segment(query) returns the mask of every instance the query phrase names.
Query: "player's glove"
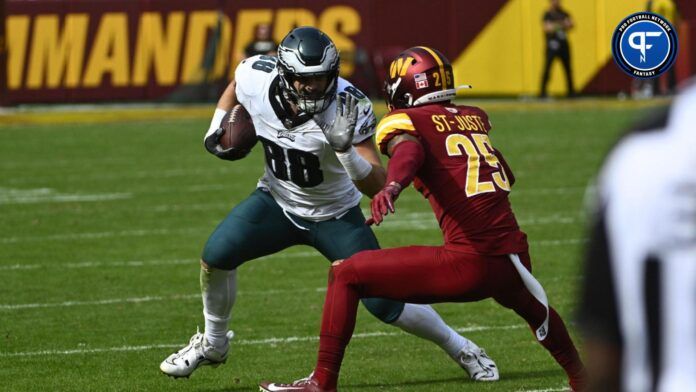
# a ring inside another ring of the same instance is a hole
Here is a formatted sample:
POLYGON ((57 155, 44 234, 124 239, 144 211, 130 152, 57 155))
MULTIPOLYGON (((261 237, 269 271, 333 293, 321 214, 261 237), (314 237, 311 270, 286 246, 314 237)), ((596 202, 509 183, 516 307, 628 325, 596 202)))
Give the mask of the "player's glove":
POLYGON ((207 151, 221 159, 233 161, 241 159, 249 154, 250 150, 246 150, 233 148, 224 149, 220 144, 220 140, 225 130, 222 128, 218 128, 217 130, 206 137, 204 141, 204 144, 207 151))
POLYGON ((319 123, 320 126, 328 142, 333 149, 338 152, 346 152, 352 145, 353 137, 357 121, 358 111, 357 106, 358 100, 349 94, 345 94, 345 102, 342 102, 341 95, 337 96, 336 109, 336 115, 333 123, 328 125, 319 123))
POLYGON ((398 197, 403 187, 397 182, 393 181, 387 185, 374 196, 371 202, 371 218, 367 219, 366 224, 370 225, 374 224, 378 225, 382 222, 384 218, 389 212, 394 213, 395 211, 394 206, 394 202, 398 197))

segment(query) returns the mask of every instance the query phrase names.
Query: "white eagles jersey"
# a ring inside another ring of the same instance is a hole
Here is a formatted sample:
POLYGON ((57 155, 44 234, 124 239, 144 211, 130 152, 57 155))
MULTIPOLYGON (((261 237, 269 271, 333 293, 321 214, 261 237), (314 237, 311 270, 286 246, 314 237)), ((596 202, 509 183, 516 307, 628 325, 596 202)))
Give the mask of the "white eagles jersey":
MULTIPOLYGON (((249 58, 240 63, 235 72, 237 98, 250 114, 259 140, 263 146, 266 160, 265 172, 257 186, 269 189, 278 204, 289 213, 313 221, 321 221, 339 216, 359 203, 362 196, 344 169, 316 121, 326 124, 332 123, 336 110, 336 100, 323 112, 296 125, 288 118, 280 96, 279 81, 275 57, 259 55, 249 58)), ((359 99, 358 106, 359 112, 353 144, 359 143, 371 137, 375 133, 376 120, 370 100, 350 83, 338 77, 337 94, 350 94, 359 99)))

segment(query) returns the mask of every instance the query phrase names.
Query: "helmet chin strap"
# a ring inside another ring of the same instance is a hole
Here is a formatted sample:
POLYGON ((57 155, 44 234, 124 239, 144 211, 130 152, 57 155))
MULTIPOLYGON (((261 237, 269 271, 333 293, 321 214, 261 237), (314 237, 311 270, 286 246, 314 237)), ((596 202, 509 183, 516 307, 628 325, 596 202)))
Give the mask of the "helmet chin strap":
POLYGON ((410 106, 416 106, 434 102, 447 101, 452 99, 456 97, 457 91, 461 89, 470 89, 473 87, 470 85, 461 85, 453 89, 450 89, 429 93, 422 96, 413 102, 410 106))

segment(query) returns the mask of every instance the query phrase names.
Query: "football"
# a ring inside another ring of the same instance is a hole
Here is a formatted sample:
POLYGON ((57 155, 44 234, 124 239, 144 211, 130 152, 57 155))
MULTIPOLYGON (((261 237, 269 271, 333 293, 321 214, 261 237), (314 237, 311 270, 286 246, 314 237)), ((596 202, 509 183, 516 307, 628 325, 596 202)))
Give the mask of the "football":
POLYGON ((233 148, 241 150, 251 150, 257 142, 256 134, 254 125, 250 116, 246 109, 242 105, 238 104, 223 117, 220 127, 225 130, 220 139, 220 144, 224 149, 233 148))

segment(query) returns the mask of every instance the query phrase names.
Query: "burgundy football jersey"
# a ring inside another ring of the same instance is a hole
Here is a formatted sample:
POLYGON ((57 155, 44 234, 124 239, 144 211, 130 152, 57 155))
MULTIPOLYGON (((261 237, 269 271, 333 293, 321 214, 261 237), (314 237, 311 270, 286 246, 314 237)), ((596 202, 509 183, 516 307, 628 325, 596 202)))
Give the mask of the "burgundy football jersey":
POLYGON ((501 154, 493 148, 488 135, 491 127, 487 114, 478 107, 432 104, 411 108, 392 111, 382 119, 377 129, 377 143, 382 153, 386 154, 388 142, 396 135, 406 133, 416 136, 423 146, 426 158, 414 181, 414 187, 428 199, 444 234, 445 245, 453 249, 487 255, 495 255, 524 252, 528 250, 526 236, 519 228, 508 199, 511 183, 515 181, 501 154))

